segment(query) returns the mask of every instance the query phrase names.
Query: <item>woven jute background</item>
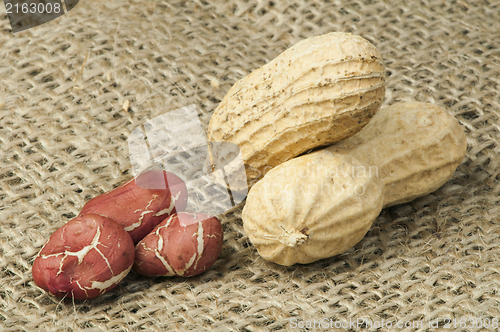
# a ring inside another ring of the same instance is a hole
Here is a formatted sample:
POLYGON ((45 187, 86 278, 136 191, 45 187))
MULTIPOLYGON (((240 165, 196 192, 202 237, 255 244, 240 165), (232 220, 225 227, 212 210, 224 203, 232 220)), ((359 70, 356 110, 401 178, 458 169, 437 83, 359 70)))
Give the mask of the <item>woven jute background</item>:
POLYGON ((500 144, 500 36, 500 3, 496 1, 377 1, 369 0, 331 1, 209 1, 82 0, 75 9, 54 21, 13 35, 3 7, 0 25, 0 330, 160 330, 210 329, 252 331, 289 329, 314 323, 317 329, 334 327, 343 322, 348 330, 388 330, 388 324, 407 323, 405 330, 429 330, 450 318, 455 330, 481 330, 473 324, 486 326, 489 320, 500 319, 500 144), (118 287, 93 301, 79 302, 54 300, 34 284, 30 271, 35 256, 51 233, 78 214, 85 201, 132 178, 127 141, 128 135, 147 120, 179 107, 196 104, 206 125, 213 110, 234 82, 264 64, 301 39, 332 31, 345 31, 362 35, 378 47, 387 66, 388 84, 386 105, 400 100, 432 102, 443 106, 459 120, 467 134, 468 154, 450 181, 437 191, 407 204, 384 209, 365 238, 347 253, 305 266, 282 267, 262 260, 243 232, 240 206, 222 216, 226 240, 220 258, 209 272, 193 278, 147 278, 131 273, 118 287), (365 318, 365 326, 348 324, 365 318))

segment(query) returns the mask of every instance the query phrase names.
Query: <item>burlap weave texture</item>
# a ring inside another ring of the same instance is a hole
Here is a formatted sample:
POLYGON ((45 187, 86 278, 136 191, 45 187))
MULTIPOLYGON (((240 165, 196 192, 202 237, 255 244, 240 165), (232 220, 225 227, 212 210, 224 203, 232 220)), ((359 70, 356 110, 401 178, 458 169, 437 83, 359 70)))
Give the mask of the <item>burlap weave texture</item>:
MULTIPOLYGON (((427 325, 437 319, 500 319, 500 198, 500 3, 496 1, 425 1, 401 2, 361 0, 343 1, 171 1, 81 0, 77 7, 58 19, 35 28, 13 35, 3 8, 0 19, 0 330, 77 330, 86 328, 109 330, 291 330, 296 324, 329 319, 335 322, 363 319, 373 322, 424 322, 404 330, 430 330, 427 325), (81 303, 54 300, 34 285, 31 275, 33 259, 52 232, 76 215, 87 200, 131 178, 127 140, 129 133, 147 120, 176 108, 195 103, 206 126, 211 113, 234 82, 264 64, 300 39, 332 31, 345 31, 362 35, 378 47, 387 66, 388 86, 385 103, 415 100, 440 104, 459 119, 467 134, 468 153, 451 180, 436 192, 407 204, 384 209, 365 238, 345 254, 304 266, 282 267, 263 261, 243 233, 240 207, 222 216, 226 240, 220 258, 209 272, 193 278, 145 278, 132 273, 116 289, 94 300, 81 303)), ((481 330, 474 327, 461 330, 481 330)))

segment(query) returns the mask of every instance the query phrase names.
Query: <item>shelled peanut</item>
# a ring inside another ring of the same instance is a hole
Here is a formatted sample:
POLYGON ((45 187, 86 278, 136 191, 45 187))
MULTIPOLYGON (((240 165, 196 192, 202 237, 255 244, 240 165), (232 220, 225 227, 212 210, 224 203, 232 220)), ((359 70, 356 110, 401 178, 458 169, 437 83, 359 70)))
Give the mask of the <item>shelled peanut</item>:
POLYGON ((441 108, 431 104, 417 103, 401 103, 380 109, 366 127, 354 136, 324 149, 292 159, 274 168, 250 189, 242 215, 244 230, 263 258, 270 261, 287 266, 297 263, 308 263, 342 253, 361 240, 379 213, 382 207, 402 203, 432 192, 448 181, 464 157, 467 145, 464 132, 454 117, 441 108))
POLYGON ((112 219, 124 227, 130 235, 136 244, 153 229, 159 223, 177 211, 183 211, 187 203, 187 190, 186 185, 179 177, 172 173, 161 170, 151 170, 143 173, 115 189, 97 196, 86 203, 79 214, 82 215, 89 213, 95 213, 112 219))
POLYGON ((220 254, 223 241, 222 225, 218 219, 210 215, 195 213, 179 212, 166 219, 137 244, 135 261, 133 269, 140 274, 148 276, 193 276, 204 272, 213 265, 220 254))
POLYGON ((122 227, 111 219, 94 214, 86 214, 73 219, 53 233, 35 259, 32 269, 33 279, 37 285, 51 294, 58 297, 72 297, 76 299, 89 299, 94 298, 115 287, 128 273, 131 269, 134 261, 134 247, 131 237, 122 227))

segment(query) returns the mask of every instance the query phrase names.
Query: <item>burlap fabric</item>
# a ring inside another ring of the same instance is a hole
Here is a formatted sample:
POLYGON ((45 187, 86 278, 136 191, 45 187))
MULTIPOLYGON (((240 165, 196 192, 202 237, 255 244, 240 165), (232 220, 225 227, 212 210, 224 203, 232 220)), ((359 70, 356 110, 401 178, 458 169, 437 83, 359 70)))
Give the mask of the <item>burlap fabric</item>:
POLYGON ((405 2, 375 1, 230 1, 211 4, 206 1, 165 1, 83 0, 70 13, 44 25, 13 35, 3 8, 0 23, 0 268, 0 326, 2 330, 142 330, 286 330, 314 324, 319 329, 345 323, 348 330, 377 330, 377 324, 407 323, 406 330, 432 330, 437 319, 452 319, 452 324, 464 322, 470 326, 453 330, 478 330, 469 319, 479 319, 478 325, 500 317, 499 293, 500 251, 500 162, 499 149, 500 5, 498 1, 423 1, 405 2), (407 204, 384 209, 365 238, 345 254, 304 266, 282 267, 263 261, 242 231, 241 206, 222 216, 226 240, 220 258, 209 272, 193 278, 145 278, 132 273, 114 290, 92 301, 74 303, 50 298, 33 283, 31 269, 33 259, 52 232, 76 215, 87 200, 131 178, 127 139, 131 131, 150 119, 172 109, 193 104, 203 111, 203 121, 207 124, 211 113, 233 83, 301 39, 332 31, 356 32, 373 42, 383 54, 388 74, 387 105, 399 100, 415 100, 440 104, 457 117, 467 133, 468 154, 450 181, 436 192, 407 204), (364 317, 366 325, 351 325, 364 317))

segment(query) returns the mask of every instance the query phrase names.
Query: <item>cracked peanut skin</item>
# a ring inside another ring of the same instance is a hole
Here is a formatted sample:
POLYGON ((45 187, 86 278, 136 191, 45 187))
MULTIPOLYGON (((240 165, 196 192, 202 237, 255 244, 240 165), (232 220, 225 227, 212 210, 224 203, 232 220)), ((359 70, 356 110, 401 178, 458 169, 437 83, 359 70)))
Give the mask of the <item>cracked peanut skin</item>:
POLYGON ((201 274, 210 268, 220 255, 223 241, 223 232, 221 222, 216 218, 205 214, 182 212, 170 216, 162 222, 149 234, 136 245, 136 255, 133 269, 138 273, 147 276, 180 276, 187 277, 201 274))
POLYGON ((348 33, 334 32, 304 40, 291 47, 267 64, 235 83, 215 110, 209 124, 208 137, 211 142, 223 141, 237 144, 240 148, 247 174, 249 187, 270 169, 296 156, 314 148, 330 144, 350 136, 362 129, 379 108, 385 95, 385 68, 381 60, 381 56, 376 47, 360 36, 348 33))
POLYGON ((281 265, 288 266, 299 263, 306 264, 342 253, 357 244, 364 236, 382 209, 384 184, 371 172, 364 163, 349 155, 334 154, 326 150, 320 150, 288 161, 274 168, 251 188, 242 212, 244 231, 264 259, 281 265))
POLYGON ((434 104, 417 102, 400 102, 390 106, 382 107, 367 125, 357 134, 327 148, 330 152, 348 154, 353 156, 378 170, 378 175, 384 184, 384 207, 405 203, 435 191, 450 179, 466 155, 467 146, 466 137, 464 131, 455 117, 442 108, 434 104))
POLYGON ((130 236, 121 226, 112 220, 95 214, 87 214, 73 219, 53 233, 35 259, 32 269, 33 280, 40 288, 57 297, 70 297, 81 300, 94 298, 114 288, 128 273, 132 267, 134 259, 134 245, 130 236))
POLYGON ((113 219, 128 231, 134 242, 137 243, 153 229, 156 225, 169 216, 177 211, 181 211, 185 209, 188 195, 186 186, 182 179, 172 173, 160 170, 152 170, 141 174, 135 178, 109 192, 104 193, 92 199, 85 204, 80 214, 95 213, 113 219))

